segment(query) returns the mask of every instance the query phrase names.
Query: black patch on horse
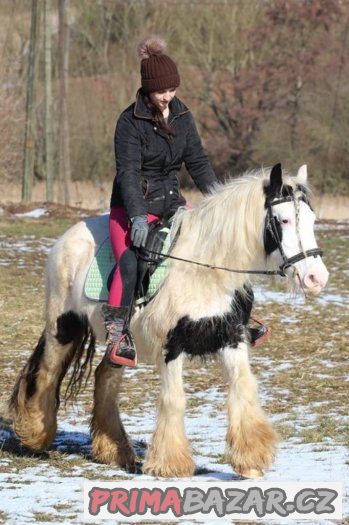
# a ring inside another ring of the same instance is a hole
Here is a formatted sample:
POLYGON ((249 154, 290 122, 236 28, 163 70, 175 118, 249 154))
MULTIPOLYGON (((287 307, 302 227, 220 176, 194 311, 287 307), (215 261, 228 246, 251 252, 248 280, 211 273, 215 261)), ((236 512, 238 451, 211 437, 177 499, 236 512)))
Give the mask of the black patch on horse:
POLYGON ((274 227, 276 230, 277 234, 276 236, 271 224, 270 223, 270 219, 268 214, 265 219, 264 234, 264 248, 266 255, 270 255, 273 252, 279 248, 279 242, 282 243, 282 230, 281 225, 279 221, 276 216, 273 217, 274 227))
POLYGON ((264 231, 264 247, 266 255, 269 255, 276 250, 277 250, 282 242, 282 230, 281 225, 276 216, 272 216, 273 211, 271 207, 273 200, 285 198, 294 196, 294 189, 289 185, 283 185, 282 180, 282 173, 281 164, 277 164, 272 169, 270 177, 270 183, 264 187, 265 201, 264 207, 268 210, 265 220, 264 231))
POLYGON ((33 396, 36 390, 36 380, 37 374, 41 360, 43 356, 45 348, 45 336, 43 332, 29 360, 28 365, 28 371, 26 375, 27 384, 26 389, 26 398, 29 398, 33 396))
POLYGON ((61 345, 65 345, 74 341, 82 338, 86 331, 87 326, 88 322, 86 316, 80 316, 71 310, 57 317, 57 333, 55 337, 61 345))
POLYGON ((213 354, 225 346, 229 346, 233 348, 237 348, 238 344, 245 340, 245 326, 249 319, 253 302, 253 294, 252 289, 246 287, 247 293, 242 295, 240 292, 235 292, 235 301, 233 302, 231 311, 221 316, 205 317, 197 321, 191 320, 188 315, 180 319, 175 327, 168 332, 165 348, 166 352, 165 361, 167 363, 175 359, 184 351, 191 358, 198 356, 205 358, 208 354, 213 354))
POLYGON ((43 332, 34 350, 29 359, 28 363, 23 368, 17 379, 16 383, 11 396, 9 404, 11 408, 16 409, 18 408, 18 398, 20 385, 22 380, 26 378, 26 398, 28 399, 33 396, 36 390, 36 380, 37 374, 39 367, 45 348, 45 336, 43 332))
POLYGON ((264 187, 264 193, 266 197, 265 203, 265 207, 266 209, 273 199, 281 199, 287 197, 293 197, 294 195, 294 189, 289 185, 283 185, 280 189, 280 191, 275 192, 275 189, 270 185, 264 187))
POLYGON ((91 373, 91 366, 93 357, 95 350, 95 344, 96 338, 90 326, 86 315, 79 315, 70 310, 57 318, 57 333, 55 337, 62 346, 71 343, 71 347, 62 364, 56 390, 56 406, 59 406, 60 385, 71 363, 73 368, 72 375, 69 381, 66 392, 66 400, 71 397, 75 398, 81 387, 81 382, 87 369, 87 380, 91 373))

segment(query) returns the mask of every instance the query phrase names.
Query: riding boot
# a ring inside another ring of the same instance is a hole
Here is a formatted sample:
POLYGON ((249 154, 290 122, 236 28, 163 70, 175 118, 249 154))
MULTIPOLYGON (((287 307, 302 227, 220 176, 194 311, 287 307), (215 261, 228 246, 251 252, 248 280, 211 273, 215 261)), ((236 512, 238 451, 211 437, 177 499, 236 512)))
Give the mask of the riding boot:
POLYGON ((137 363, 137 359, 136 350, 132 335, 128 326, 128 321, 129 307, 115 307, 107 304, 102 306, 102 311, 104 318, 105 327, 107 332, 107 337, 106 342, 107 346, 105 355, 109 364, 116 366, 124 366, 135 367, 137 363))

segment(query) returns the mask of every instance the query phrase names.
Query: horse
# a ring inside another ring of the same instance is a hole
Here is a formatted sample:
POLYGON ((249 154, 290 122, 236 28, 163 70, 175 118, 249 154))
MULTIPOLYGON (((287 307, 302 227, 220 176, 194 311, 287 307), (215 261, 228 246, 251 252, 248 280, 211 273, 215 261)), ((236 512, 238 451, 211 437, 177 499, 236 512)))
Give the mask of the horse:
MULTIPOLYGON (((183 366, 187 358, 214 356, 218 365, 223 367, 227 381, 227 415, 226 456, 234 471, 243 477, 251 478, 262 476, 275 458, 278 436, 259 403, 257 383, 249 365, 250 336, 247 326, 253 301, 251 284, 255 273, 277 274, 285 276, 291 289, 311 294, 318 293, 326 286, 328 274, 314 235, 315 215, 310 205, 306 165, 302 166, 294 177, 282 171, 281 164, 269 169, 254 170, 227 182, 219 184, 195 206, 178 211, 174 224, 176 241, 171 250, 165 277, 153 299, 145 307, 137 309, 131 320, 131 329, 135 338, 139 361, 151 359, 158 367, 161 383, 158 402, 156 426, 145 456, 143 471, 154 476, 177 477, 193 475, 195 467, 191 447, 185 432, 184 419, 186 403, 182 375, 183 366)), ((69 384, 71 394, 80 388, 82 379, 90 375, 96 340, 106 341, 100 303, 88 300, 83 292, 85 278, 97 247, 107 235, 107 221, 101 216, 83 220, 73 226, 56 241, 48 257, 46 272, 46 325, 38 343, 18 377, 11 396, 10 403, 14 430, 23 445, 36 452, 42 451, 55 439, 61 383, 70 366, 73 370, 69 384)), ((91 423, 92 453, 96 461, 132 470, 135 466, 136 456, 119 414, 118 397, 124 367, 111 367, 104 357, 95 369, 94 404, 91 423)))

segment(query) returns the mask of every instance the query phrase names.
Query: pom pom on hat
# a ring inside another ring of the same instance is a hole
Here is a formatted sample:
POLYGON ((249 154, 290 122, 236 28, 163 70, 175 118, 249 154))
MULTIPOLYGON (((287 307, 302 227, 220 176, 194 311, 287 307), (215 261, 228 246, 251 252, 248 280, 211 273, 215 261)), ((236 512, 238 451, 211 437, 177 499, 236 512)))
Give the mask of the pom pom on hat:
POLYGON ((156 35, 152 35, 144 38, 140 43, 138 47, 138 54, 141 59, 141 66, 140 70, 142 87, 143 91, 147 93, 159 91, 172 88, 177 88, 180 84, 180 79, 177 67, 174 61, 163 52, 166 48, 166 43, 164 39, 156 35))
POLYGON ((160 55, 164 54, 164 50, 166 49, 166 44, 165 40, 161 37, 157 35, 151 35, 144 38, 140 43, 138 47, 138 56, 142 59, 140 60, 148 59, 152 56, 156 55, 160 55))

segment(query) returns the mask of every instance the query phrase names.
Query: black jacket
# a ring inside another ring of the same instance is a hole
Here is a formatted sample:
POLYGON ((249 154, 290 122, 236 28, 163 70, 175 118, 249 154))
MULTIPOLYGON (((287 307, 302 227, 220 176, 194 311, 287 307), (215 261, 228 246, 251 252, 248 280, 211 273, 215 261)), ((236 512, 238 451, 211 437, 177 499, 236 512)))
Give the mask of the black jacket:
POLYGON ((176 136, 170 137, 156 126, 151 113, 145 104, 142 95, 138 92, 136 101, 122 113, 117 123, 115 134, 116 175, 114 180, 111 201, 111 207, 124 206, 129 217, 153 213, 163 216, 173 214, 185 201, 179 190, 178 173, 183 162, 196 185, 202 192, 206 192, 213 183, 217 180, 203 147, 192 115, 188 109, 178 98, 174 97, 170 104, 170 113, 168 121, 176 136))

